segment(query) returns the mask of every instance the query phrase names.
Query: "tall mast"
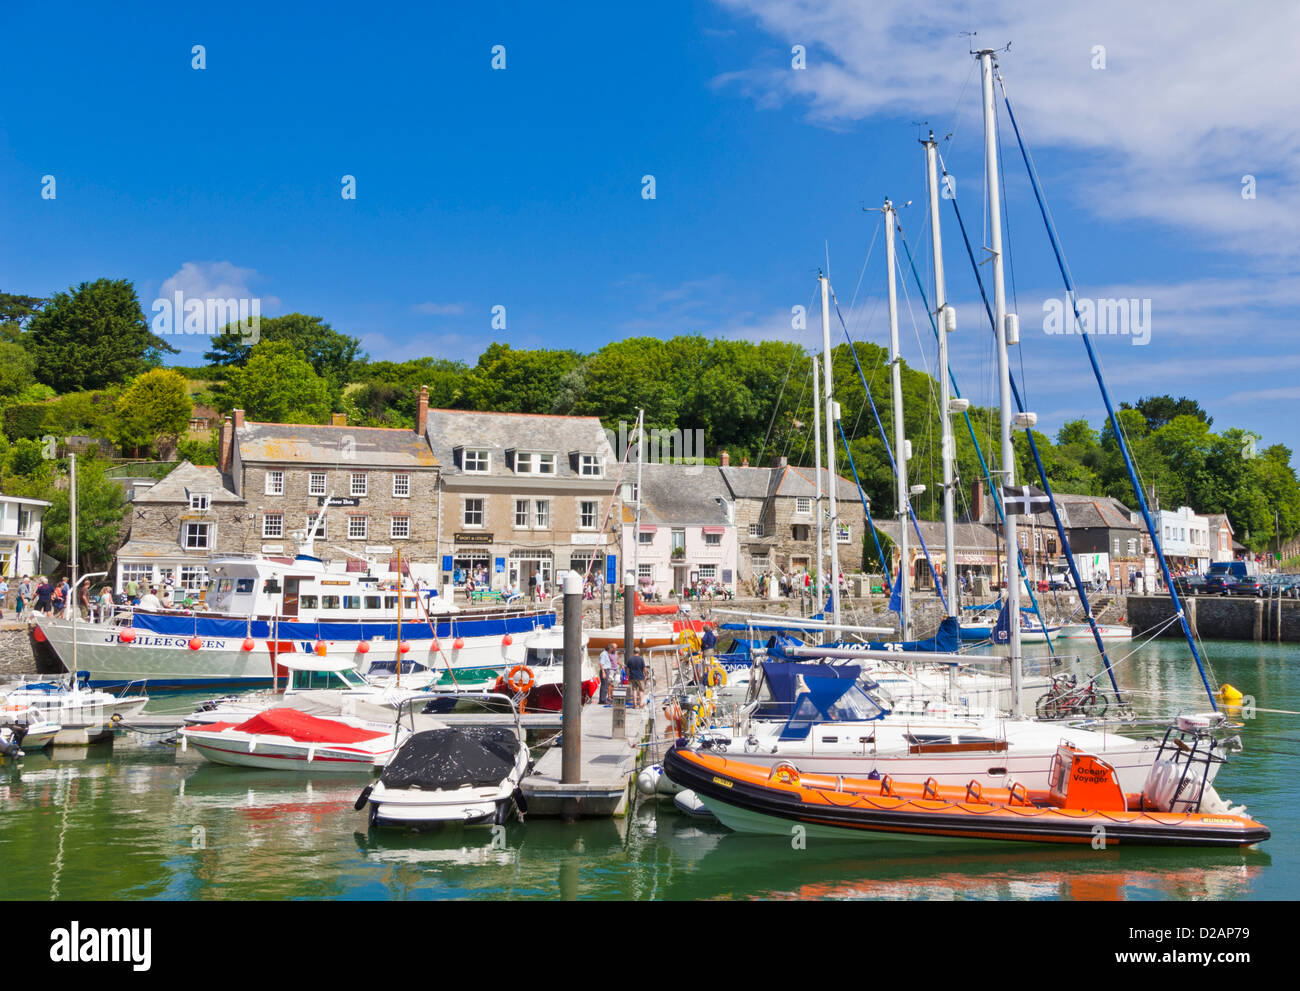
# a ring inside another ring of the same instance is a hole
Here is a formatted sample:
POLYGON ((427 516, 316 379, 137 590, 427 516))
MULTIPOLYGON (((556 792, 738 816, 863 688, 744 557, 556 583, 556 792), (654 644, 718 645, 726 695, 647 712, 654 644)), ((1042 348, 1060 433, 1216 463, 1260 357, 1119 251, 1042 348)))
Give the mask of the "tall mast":
MULTIPOLYGON (((1000 418, 1002 457, 1002 485, 1015 485, 1012 435, 1012 412, 1008 350, 1008 322, 1006 308, 1001 230, 1001 213, 996 130, 997 126, 993 87, 993 50, 979 51, 982 79, 989 230, 994 290, 994 314, 997 337, 1000 392, 1000 418)), ((1020 584, 1016 514, 1005 511, 1006 581, 1010 650, 1009 657, 1014 716, 1023 717, 1023 705, 1021 679, 1020 584)))
POLYGON ((820 388, 818 377, 820 370, 820 363, 817 356, 813 354, 814 426, 815 456, 815 485, 816 497, 814 509, 816 520, 816 606, 820 610, 824 601, 825 548, 823 530, 823 494, 821 470, 822 466, 820 388))
POLYGON ((908 454, 903 419, 901 380, 901 359, 899 341, 896 287, 896 265, 895 242, 896 213, 891 201, 886 199, 883 209, 886 232, 886 246, 890 340, 890 354, 894 432, 894 449, 896 457, 896 517, 899 527, 900 562, 897 577, 900 582, 900 621, 903 641, 911 639, 910 578, 908 525, 909 525, 907 468, 908 454))
POLYGON ((819 279, 821 289, 822 309, 823 354, 825 390, 827 478, 827 489, 829 509, 829 539, 831 562, 829 579, 831 588, 834 623, 834 635, 838 638, 841 616, 841 601, 839 585, 838 524, 836 488, 834 425, 838 418, 838 407, 833 398, 833 375, 830 338, 829 307, 829 279, 822 274, 819 279))
MULTIPOLYGON (((641 467, 643 459, 643 430, 644 410, 639 408, 637 424, 637 443, 638 447, 637 462, 637 472, 632 560, 633 588, 635 593, 639 593, 639 541, 642 496, 641 486, 642 482, 642 474, 641 467)), ((625 656, 629 656, 630 644, 624 644, 625 656)))
POLYGON ((78 680, 77 669, 78 671, 76 625, 78 613, 76 600, 78 584, 78 514, 76 472, 76 453, 69 453, 69 472, 70 484, 69 495, 70 517, 70 553, 71 587, 69 594, 72 600, 71 620, 73 636, 73 652, 72 679, 75 692, 78 680))
POLYGON ((954 515, 954 468, 955 446, 951 418, 951 390, 947 336, 955 327, 955 312, 947 304, 942 252, 937 167, 937 143, 932 131, 924 144, 926 158, 933 258, 936 326, 938 330, 938 345, 942 439, 943 509, 948 616, 958 617, 959 601, 955 548, 954 515))

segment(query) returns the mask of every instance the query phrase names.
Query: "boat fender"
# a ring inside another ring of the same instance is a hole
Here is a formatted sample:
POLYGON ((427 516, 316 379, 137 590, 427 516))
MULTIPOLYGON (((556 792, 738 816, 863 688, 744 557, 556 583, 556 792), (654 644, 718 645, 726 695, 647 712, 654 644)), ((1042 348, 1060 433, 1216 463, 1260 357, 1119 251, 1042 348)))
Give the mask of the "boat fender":
POLYGON ((657 792, 658 781, 663 769, 658 765, 653 765, 645 768, 638 774, 636 781, 637 790, 642 795, 648 797, 654 796, 657 792))
POLYGON ((517 787, 512 796, 518 817, 522 822, 528 811, 528 806, 526 798, 521 788, 517 787))
POLYGON ((374 785, 367 785, 360 793, 354 804, 354 809, 358 811, 362 810, 366 805, 373 790, 374 785))

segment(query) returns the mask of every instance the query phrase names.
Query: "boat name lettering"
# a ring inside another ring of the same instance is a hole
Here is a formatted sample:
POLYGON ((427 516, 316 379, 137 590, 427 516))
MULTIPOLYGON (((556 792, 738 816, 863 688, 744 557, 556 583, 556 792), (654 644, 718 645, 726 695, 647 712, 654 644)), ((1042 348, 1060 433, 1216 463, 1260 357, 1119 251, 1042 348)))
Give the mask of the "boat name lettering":
POLYGON ((733 782, 716 776, 714 776, 712 780, 716 784, 729 789, 733 787, 733 782))
POLYGON ((341 586, 347 586, 351 584, 351 582, 347 580, 318 579, 316 583, 320 585, 341 586))

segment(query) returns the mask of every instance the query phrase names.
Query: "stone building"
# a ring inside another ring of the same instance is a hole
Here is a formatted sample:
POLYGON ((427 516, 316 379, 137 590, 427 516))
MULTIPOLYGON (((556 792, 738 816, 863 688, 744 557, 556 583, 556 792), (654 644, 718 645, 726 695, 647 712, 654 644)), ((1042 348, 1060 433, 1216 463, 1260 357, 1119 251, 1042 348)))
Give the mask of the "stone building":
POLYGON ((10 579, 36 575, 43 567, 42 518, 51 505, 48 501, 15 496, 0 495, 0 576, 10 579))
POLYGON ((462 583, 468 576, 486 571, 493 589, 511 586, 527 594, 533 576, 551 594, 557 572, 570 569, 605 574, 611 557, 617 574, 617 536, 621 521, 615 482, 618 461, 598 418, 434 409, 429 411, 425 434, 433 456, 441 467, 438 506, 441 580, 462 583))

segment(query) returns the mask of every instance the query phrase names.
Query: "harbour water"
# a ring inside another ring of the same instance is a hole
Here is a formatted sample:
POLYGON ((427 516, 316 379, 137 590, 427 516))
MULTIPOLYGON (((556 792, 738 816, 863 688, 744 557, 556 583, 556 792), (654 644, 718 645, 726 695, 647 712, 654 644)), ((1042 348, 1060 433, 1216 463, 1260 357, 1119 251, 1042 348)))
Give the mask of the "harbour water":
MULTIPOLYGON (((784 899, 1293 899, 1300 895, 1300 799, 1291 787, 1300 757, 1300 717, 1268 710, 1300 711, 1300 652, 1295 646, 1215 642, 1209 647, 1216 675, 1254 699, 1257 711, 1241 731, 1245 747, 1219 775, 1218 790, 1271 828, 1274 836, 1259 849, 1228 853, 1189 850, 1089 849, 808 840, 804 848, 782 837, 748 837, 687 820, 669 804, 642 801, 628 818, 571 823, 537 820, 512 824, 499 836, 486 829, 430 835, 367 834, 364 816, 352 807, 365 779, 303 776, 214 766, 155 737, 122 733, 111 746, 46 751, 0 771, 0 897, 11 900, 90 899, 784 899)), ((1165 641, 1140 646, 1116 645, 1121 687, 1160 694, 1187 711, 1204 711, 1208 705, 1186 645, 1165 641)), ((186 710, 195 701, 190 697, 154 700, 151 711, 186 710)))

